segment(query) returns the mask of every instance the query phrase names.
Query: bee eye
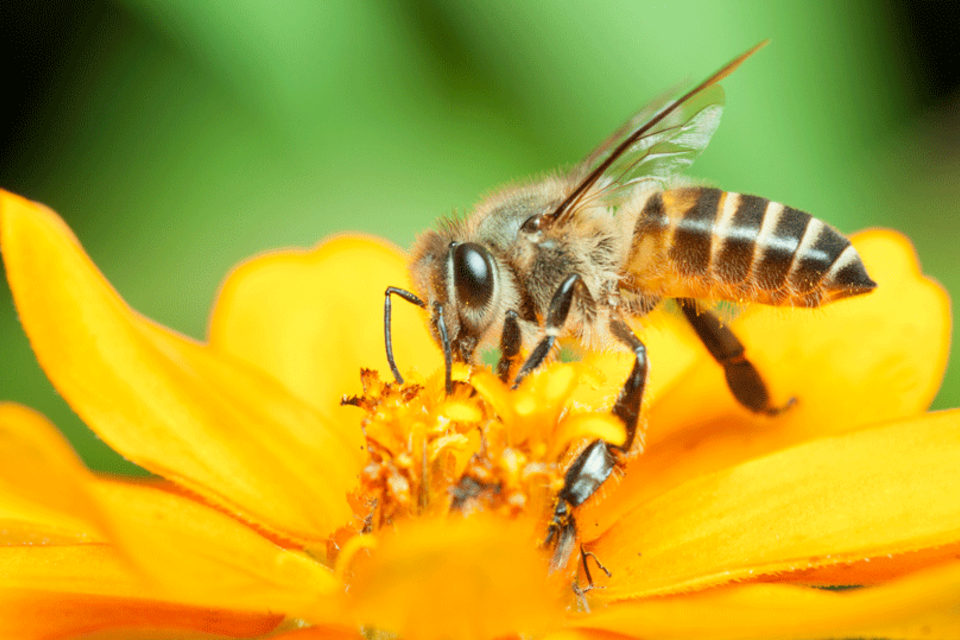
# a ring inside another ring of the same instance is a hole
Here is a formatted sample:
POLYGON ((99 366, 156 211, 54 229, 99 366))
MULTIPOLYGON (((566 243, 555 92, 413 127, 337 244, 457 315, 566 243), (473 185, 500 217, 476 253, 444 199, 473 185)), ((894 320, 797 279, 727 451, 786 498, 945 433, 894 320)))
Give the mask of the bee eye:
POLYGON ((452 255, 454 270, 454 280, 457 297, 462 304, 474 308, 482 308, 489 302, 493 294, 494 279, 493 266, 489 253, 482 246, 472 243, 462 243, 453 248, 452 255))

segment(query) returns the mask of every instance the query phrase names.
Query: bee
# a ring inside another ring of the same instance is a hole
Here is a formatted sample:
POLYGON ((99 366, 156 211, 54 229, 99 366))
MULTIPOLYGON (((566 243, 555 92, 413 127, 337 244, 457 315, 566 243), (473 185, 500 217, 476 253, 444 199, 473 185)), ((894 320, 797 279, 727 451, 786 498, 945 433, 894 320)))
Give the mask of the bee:
POLYGON ((667 299, 673 299, 712 357, 723 368, 730 391, 740 404, 752 412, 774 416, 794 402, 774 403, 756 367, 746 358, 743 344, 717 315, 699 305, 697 299, 810 307, 869 292, 876 287, 851 242, 831 226, 799 210, 759 197, 681 183, 677 177, 706 147, 719 122, 725 96, 719 83, 767 41, 739 56, 708 79, 675 99, 661 98, 637 113, 569 173, 505 190, 481 203, 467 219, 441 222, 437 229, 421 235, 413 248, 410 270, 416 293, 391 286, 385 292, 385 343, 388 362, 397 381, 403 382, 391 349, 391 295, 396 295, 429 311, 431 333, 444 353, 447 393, 452 391, 452 361, 474 363, 480 347, 499 344, 498 376, 515 384, 543 363, 561 335, 572 335, 594 349, 617 342, 634 354, 633 366, 611 410, 626 426, 626 440, 619 446, 599 439, 589 444, 566 469, 544 545, 553 548, 552 568, 565 567, 578 539, 573 511, 598 491, 634 444, 648 370, 647 349, 625 320, 646 315, 667 299))

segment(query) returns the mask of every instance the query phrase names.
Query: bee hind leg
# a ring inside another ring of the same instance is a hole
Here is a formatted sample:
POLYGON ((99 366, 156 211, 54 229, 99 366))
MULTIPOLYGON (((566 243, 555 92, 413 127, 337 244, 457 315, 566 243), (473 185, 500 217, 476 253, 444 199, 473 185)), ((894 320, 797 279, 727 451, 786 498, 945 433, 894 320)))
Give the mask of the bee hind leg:
POLYGON ((745 356, 745 348, 730 328, 716 315, 706 310, 700 309, 694 299, 678 298, 677 301, 684 315, 710 354, 724 369, 728 387, 739 403, 752 412, 775 416, 789 408, 796 402, 796 398, 791 398, 785 405, 777 406, 772 403, 768 389, 756 368, 745 356))

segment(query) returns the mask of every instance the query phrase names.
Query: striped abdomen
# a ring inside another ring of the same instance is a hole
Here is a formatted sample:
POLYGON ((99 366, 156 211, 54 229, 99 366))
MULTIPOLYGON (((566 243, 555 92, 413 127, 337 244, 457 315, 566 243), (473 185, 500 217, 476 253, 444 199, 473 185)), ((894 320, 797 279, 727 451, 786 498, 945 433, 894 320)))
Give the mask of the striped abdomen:
POLYGON ((655 297, 690 297, 813 307, 838 299, 868 292, 877 286, 867 274, 861 259, 849 240, 832 227, 806 213, 759 197, 726 192, 717 189, 687 187, 650 194, 634 211, 633 240, 626 269, 625 287, 655 297))

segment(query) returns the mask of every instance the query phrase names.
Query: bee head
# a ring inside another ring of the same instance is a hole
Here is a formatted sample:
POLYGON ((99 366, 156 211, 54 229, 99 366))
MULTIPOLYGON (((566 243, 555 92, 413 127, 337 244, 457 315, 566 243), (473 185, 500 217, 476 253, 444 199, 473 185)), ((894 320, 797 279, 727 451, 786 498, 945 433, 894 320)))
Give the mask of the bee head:
POLYGON ((475 242, 464 242, 442 237, 436 233, 430 233, 420 239, 414 252, 415 256, 411 266, 411 274, 417 290, 423 294, 428 307, 431 311, 431 332, 439 344, 443 345, 443 334, 446 333, 454 359, 470 363, 478 345, 501 322, 502 270, 499 262, 487 248, 475 242))

